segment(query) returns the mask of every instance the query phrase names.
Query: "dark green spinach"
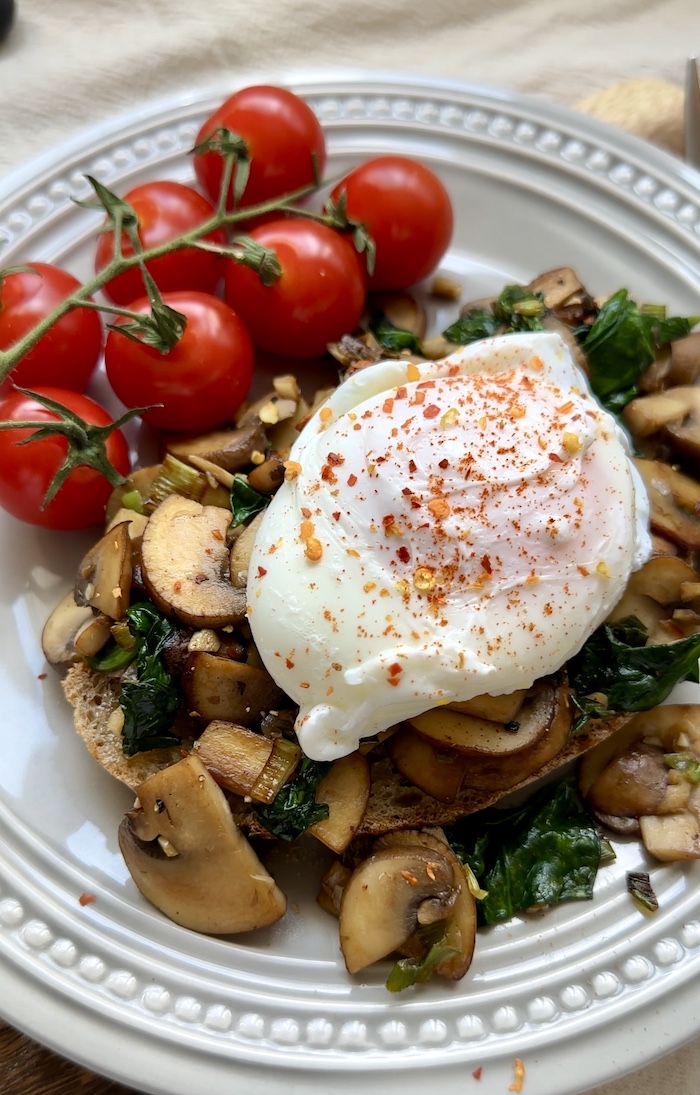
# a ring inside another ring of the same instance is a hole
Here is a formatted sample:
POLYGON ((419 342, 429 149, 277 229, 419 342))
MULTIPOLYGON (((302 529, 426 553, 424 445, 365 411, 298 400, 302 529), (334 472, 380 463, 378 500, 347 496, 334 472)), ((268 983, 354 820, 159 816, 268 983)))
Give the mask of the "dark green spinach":
POLYGON ((230 500, 232 512, 232 526, 244 524, 261 511, 269 504, 270 498, 260 493, 250 486, 245 475, 236 474, 230 489, 230 500))
POLYGON ((136 678, 125 678, 121 685, 120 705, 124 715, 124 725, 122 731, 122 749, 129 757, 141 751, 178 744, 180 740, 170 729, 178 709, 179 695, 177 686, 167 670, 162 657, 163 647, 174 631, 172 624, 147 601, 130 606, 126 614, 130 631, 136 640, 135 655, 136 678))
POLYGON ((627 290, 623 288, 614 293, 602 306, 593 324, 577 328, 576 335, 584 350, 589 364, 589 377, 592 390, 604 407, 617 415, 630 400, 637 395, 639 379, 655 358, 657 349, 667 342, 687 335, 699 317, 661 318, 652 311, 645 312, 630 298, 627 290))
POLYGON ((443 331, 443 337, 456 344, 464 345, 502 333, 542 330, 545 307, 542 294, 532 292, 518 285, 510 285, 505 287, 490 309, 472 309, 460 316, 457 321, 443 331))
MULTIPOLYGON (((575 693, 574 701, 583 720, 619 711, 642 711, 660 705, 677 682, 688 680, 698 682, 698 659, 700 655, 700 634, 666 644, 646 646, 647 630, 635 616, 599 627, 568 664, 569 679, 575 693), (601 709, 596 698, 590 705, 589 696, 602 692, 607 701, 601 709)), ((582 728, 583 722, 578 718, 574 725, 575 732, 582 728)))
POLYGON ((316 801, 315 794, 318 784, 330 767, 330 762, 317 762, 305 757, 295 778, 283 786, 271 804, 256 807, 256 813, 259 820, 274 836, 287 841, 292 841, 317 822, 326 819, 329 814, 328 804, 316 801))
POLYGON ((422 351, 420 340, 411 331, 400 328, 394 325, 385 314, 380 312, 373 315, 368 327, 382 349, 389 354, 400 354, 405 351, 416 354, 421 355, 422 351))
POLYGON ((479 814, 477 818, 466 818, 445 832, 456 854, 471 867, 486 895, 477 905, 479 922, 488 925, 507 920, 520 911, 574 899, 590 899, 601 856, 601 840, 594 823, 581 804, 573 779, 568 778, 546 787, 520 808, 505 810, 492 808, 479 814))

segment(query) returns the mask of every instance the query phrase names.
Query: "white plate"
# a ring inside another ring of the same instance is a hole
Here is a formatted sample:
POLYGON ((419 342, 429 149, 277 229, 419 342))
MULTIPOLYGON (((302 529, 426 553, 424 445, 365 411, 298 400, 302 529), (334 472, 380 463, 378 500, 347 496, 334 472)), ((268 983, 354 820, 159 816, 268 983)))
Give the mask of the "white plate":
MULTIPOLYGON (((285 922, 252 938, 224 941, 193 935, 165 920, 139 898, 117 850, 116 827, 132 796, 96 767, 75 735, 55 677, 44 665, 39 644, 40 627, 91 537, 35 531, 1 517, 0 607, 2 723, 0 727, 0 1011, 17 1027, 101 1073, 159 1095, 244 1091, 249 1095, 280 1091, 350 1095, 364 1079, 388 1092, 418 1092, 427 1083, 448 1094, 466 1091, 481 1066, 480 1095, 507 1092, 516 1056, 525 1062, 527 1091, 543 1095, 571 1095, 635 1068, 700 1032, 692 982, 700 972, 700 872, 696 864, 661 867, 646 862, 636 844, 619 846, 617 864, 600 872, 594 902, 564 905, 540 919, 518 920, 479 935, 474 967, 459 985, 434 984, 390 998, 379 972, 352 980, 342 970, 334 925, 313 903, 315 884, 304 856, 282 868, 281 880, 292 900, 285 922), (653 919, 639 914, 624 890, 627 869, 648 869, 662 908, 653 919), (77 898, 85 891, 97 894, 96 902, 81 908, 77 898)), ((663 302, 682 315, 700 312, 700 177, 662 153, 606 127, 553 106, 471 87, 365 76, 296 80, 327 128, 332 172, 382 150, 400 151, 431 163, 448 184, 458 212, 454 245, 444 264, 474 297, 561 264, 573 264, 591 291, 604 294, 625 284, 637 299, 663 302)), ((71 196, 86 197, 86 172, 119 190, 156 175, 189 180, 188 151, 200 122, 230 89, 217 88, 159 102, 90 131, 16 173, 0 187, 0 240, 5 240, 3 266, 24 259, 56 261, 83 275, 89 272, 91 239, 99 217, 73 206, 71 196)))

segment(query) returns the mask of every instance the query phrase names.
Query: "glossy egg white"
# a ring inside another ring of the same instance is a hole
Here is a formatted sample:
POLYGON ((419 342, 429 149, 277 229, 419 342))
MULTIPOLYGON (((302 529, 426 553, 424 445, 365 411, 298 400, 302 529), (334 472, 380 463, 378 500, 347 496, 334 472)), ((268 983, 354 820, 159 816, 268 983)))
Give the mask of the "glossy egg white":
POLYGON ((400 360, 380 362, 346 380, 309 422, 291 452, 287 479, 269 505, 257 536, 249 573, 249 619, 256 645, 271 675, 300 708, 296 727, 304 753, 315 759, 332 759, 353 751, 360 740, 442 702, 512 692, 563 666, 611 611, 632 573, 650 552, 647 497, 631 462, 626 438, 612 417, 598 406, 560 336, 545 332, 498 337, 474 344, 441 361, 415 364, 400 360))

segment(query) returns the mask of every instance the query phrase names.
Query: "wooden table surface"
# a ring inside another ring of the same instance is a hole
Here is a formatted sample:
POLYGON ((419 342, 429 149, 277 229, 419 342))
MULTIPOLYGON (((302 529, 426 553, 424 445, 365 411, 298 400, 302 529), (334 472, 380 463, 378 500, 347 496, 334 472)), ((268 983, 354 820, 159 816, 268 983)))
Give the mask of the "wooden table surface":
POLYGON ((134 1090, 98 1077, 45 1049, 0 1021, 0 1092, 4 1095, 82 1095, 138 1095, 134 1090))

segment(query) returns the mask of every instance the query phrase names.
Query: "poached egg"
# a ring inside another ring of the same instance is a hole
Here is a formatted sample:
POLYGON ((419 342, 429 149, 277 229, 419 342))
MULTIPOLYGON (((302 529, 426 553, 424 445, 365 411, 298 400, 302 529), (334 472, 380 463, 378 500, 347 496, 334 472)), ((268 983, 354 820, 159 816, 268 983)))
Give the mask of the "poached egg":
POLYGON ((598 405, 560 336, 546 332, 508 335, 475 343, 442 360, 417 364, 403 360, 382 361, 349 377, 311 418, 290 452, 285 481, 266 510, 254 546, 248 577, 248 614, 254 640, 269 673, 300 708, 295 728, 304 753, 315 760, 332 760, 356 749, 360 740, 442 703, 513 692, 560 668, 606 618, 625 589, 629 577, 650 555, 648 500, 630 458, 626 437, 613 418, 598 405))

